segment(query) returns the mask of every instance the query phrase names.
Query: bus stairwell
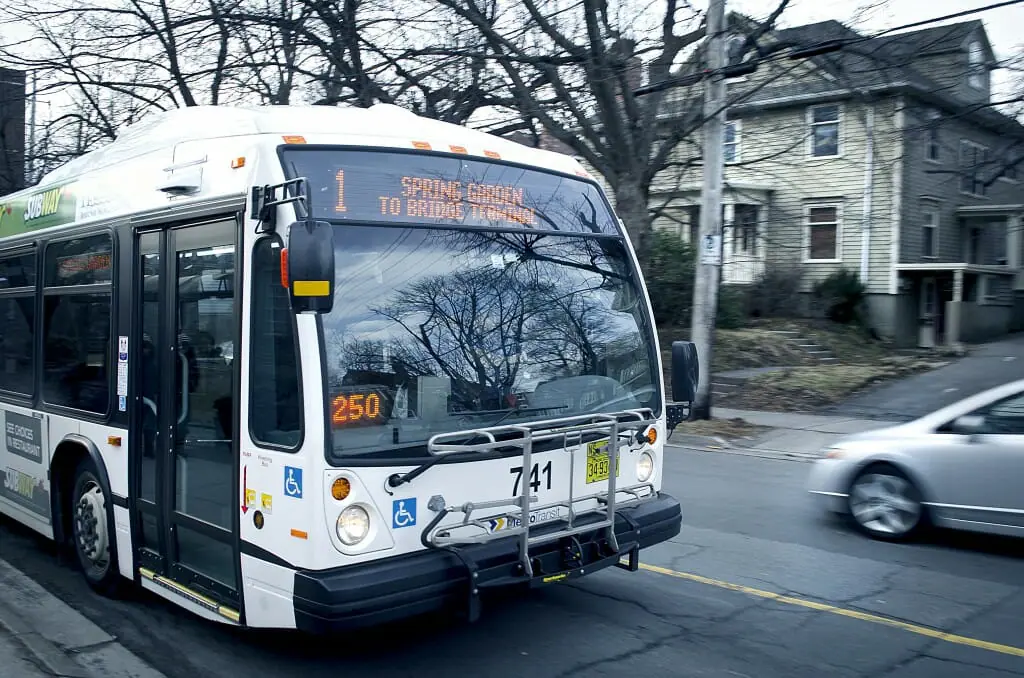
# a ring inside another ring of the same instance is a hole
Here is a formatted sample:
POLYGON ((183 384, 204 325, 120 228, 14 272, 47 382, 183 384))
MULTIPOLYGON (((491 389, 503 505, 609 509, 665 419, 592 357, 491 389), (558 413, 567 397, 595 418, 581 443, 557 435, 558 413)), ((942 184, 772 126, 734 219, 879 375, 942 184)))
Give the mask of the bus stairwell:
MULTIPOLYGON (((652 410, 646 409, 604 414, 576 416, 532 424, 503 426, 434 435, 427 443, 431 455, 481 453, 521 449, 523 470, 530 469, 535 444, 560 439, 564 451, 570 455, 569 495, 566 499, 538 505, 538 496, 531 494, 531 484, 525 481, 518 496, 495 500, 449 504, 441 494, 431 498, 427 507, 436 514, 423 530, 421 543, 430 548, 444 549, 454 554, 469 573, 469 616, 472 621, 479 615, 479 589, 522 582, 537 586, 563 581, 614 565, 635 571, 638 567, 638 542, 619 543, 615 528, 617 519, 631 523, 628 514, 616 513, 617 507, 632 504, 656 495, 652 481, 618 487, 619 453, 625 446, 642 442, 645 430, 657 423, 652 410), (608 437, 602 451, 607 453, 609 466, 606 490, 574 496, 576 460, 585 438, 608 437), (517 549, 516 562, 510 566, 507 561, 498 565, 477 560, 473 554, 482 552, 479 546, 514 538, 517 549), (530 514, 557 508, 557 518, 531 525, 530 514), (495 530, 489 525, 501 509, 507 510, 508 528, 495 530), (444 519, 453 514, 462 514, 461 522, 441 526, 444 519), (483 437, 485 442, 470 444, 459 442, 483 437), (628 554, 628 564, 620 563, 623 556, 628 554), (592 507, 577 510, 582 503, 592 507), (568 516, 560 516, 563 508, 568 516)), ((628 532, 636 535, 635 524, 628 532)))

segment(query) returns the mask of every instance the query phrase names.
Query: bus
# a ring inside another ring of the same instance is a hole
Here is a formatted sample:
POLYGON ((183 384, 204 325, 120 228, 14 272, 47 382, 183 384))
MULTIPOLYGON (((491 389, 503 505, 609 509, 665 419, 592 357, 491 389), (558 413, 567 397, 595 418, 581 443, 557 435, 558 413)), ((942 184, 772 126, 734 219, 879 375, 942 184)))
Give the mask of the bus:
MULTIPOLYGON (((665 402, 662 367, 651 307, 632 246, 600 186, 573 157, 535 149, 467 128, 425 119, 393 105, 367 107, 194 107, 153 116, 124 131, 116 140, 51 172, 36 186, 0 199, 0 407, 4 428, 0 511, 66 548, 92 588, 104 595, 133 583, 207 619, 233 625, 329 632, 451 608, 477 618, 482 593, 496 587, 550 585, 614 566, 637 571, 640 551, 680 533, 680 502, 661 490, 665 442, 674 414, 665 402)), ((693 370, 684 353, 672 375, 693 370)))

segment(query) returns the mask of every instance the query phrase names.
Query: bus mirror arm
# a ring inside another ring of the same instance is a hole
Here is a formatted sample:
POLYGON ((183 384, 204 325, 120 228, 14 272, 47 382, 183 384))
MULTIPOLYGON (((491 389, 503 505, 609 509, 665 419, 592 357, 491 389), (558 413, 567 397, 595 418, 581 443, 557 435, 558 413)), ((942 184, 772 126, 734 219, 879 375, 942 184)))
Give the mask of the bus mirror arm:
POLYGON ((272 233, 276 231, 277 223, 277 207, 287 204, 295 204, 297 216, 301 219, 309 219, 312 214, 312 210, 308 187, 308 179, 303 176, 273 185, 256 186, 252 188, 250 218, 258 221, 257 232, 264 233, 272 233), (280 189, 281 196, 277 197, 280 189))

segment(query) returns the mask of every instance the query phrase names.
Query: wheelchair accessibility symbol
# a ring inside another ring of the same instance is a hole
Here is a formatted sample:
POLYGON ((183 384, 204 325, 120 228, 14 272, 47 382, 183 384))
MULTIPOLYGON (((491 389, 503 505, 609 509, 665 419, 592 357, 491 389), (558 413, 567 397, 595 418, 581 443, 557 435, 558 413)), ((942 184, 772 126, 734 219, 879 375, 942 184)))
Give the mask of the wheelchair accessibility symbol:
POLYGON ((284 472, 285 476, 284 481, 284 493, 286 497, 296 498, 301 499, 303 494, 302 487, 302 469, 298 468, 284 466, 284 472))
POLYGON ((394 529, 412 526, 416 525, 416 498, 393 500, 393 527, 394 529))

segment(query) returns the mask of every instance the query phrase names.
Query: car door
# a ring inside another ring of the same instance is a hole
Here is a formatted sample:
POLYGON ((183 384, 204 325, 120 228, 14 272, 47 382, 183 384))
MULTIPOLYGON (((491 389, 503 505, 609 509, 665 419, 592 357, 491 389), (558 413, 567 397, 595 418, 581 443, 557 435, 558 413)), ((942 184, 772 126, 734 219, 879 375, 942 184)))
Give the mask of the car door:
POLYGON ((965 416, 979 417, 979 426, 975 434, 957 433, 952 421, 939 428, 926 464, 933 496, 928 497, 943 516, 952 521, 1000 525, 1024 530, 1024 393, 1018 393, 977 409, 965 416))

